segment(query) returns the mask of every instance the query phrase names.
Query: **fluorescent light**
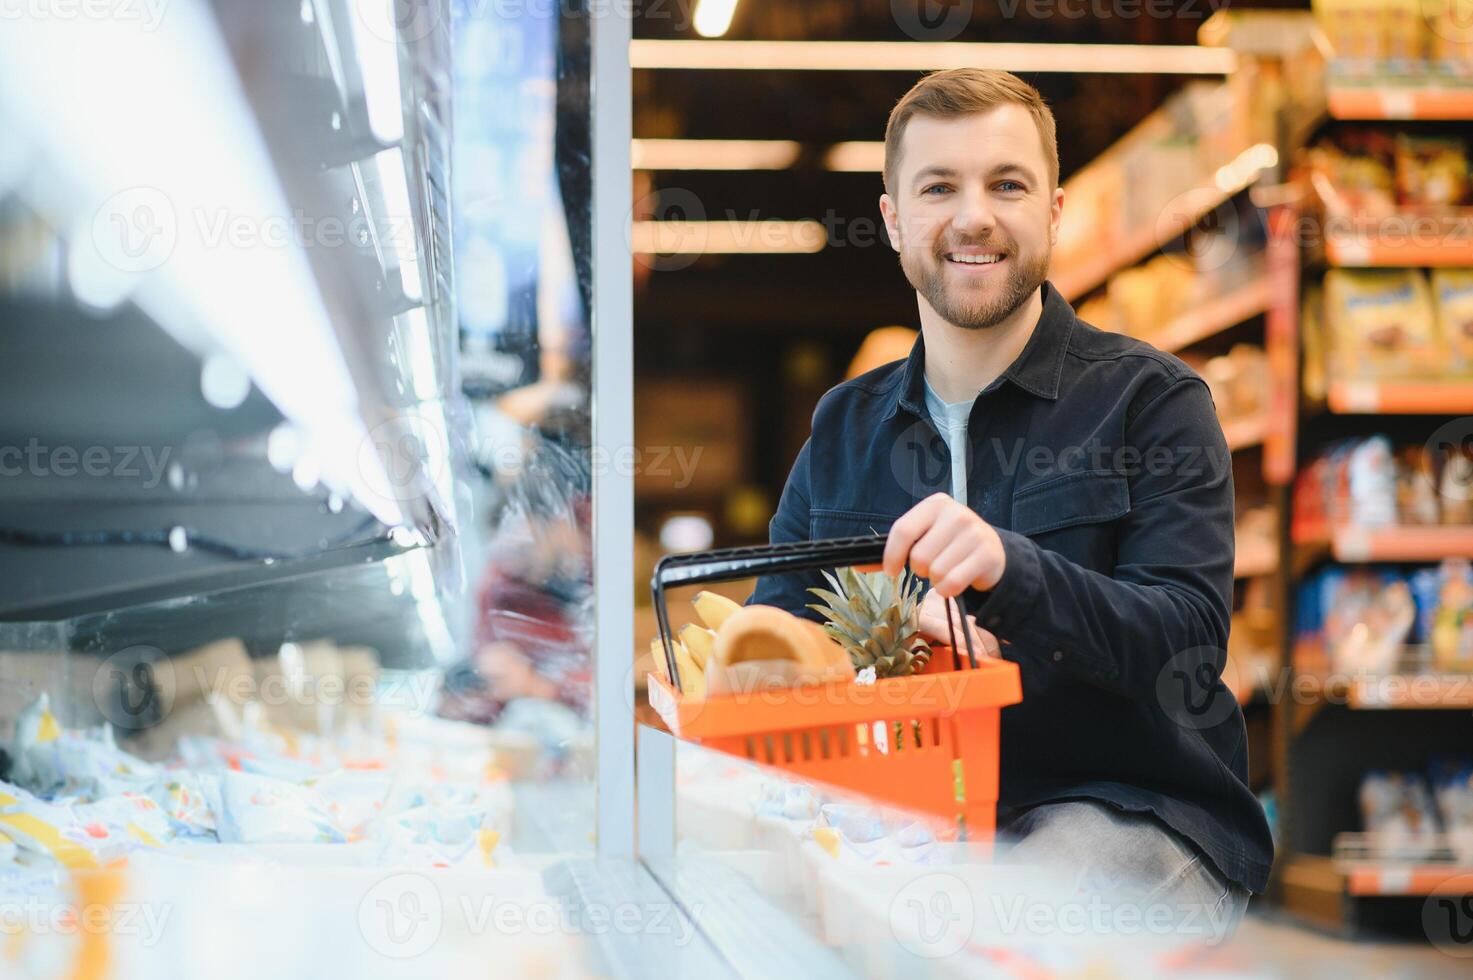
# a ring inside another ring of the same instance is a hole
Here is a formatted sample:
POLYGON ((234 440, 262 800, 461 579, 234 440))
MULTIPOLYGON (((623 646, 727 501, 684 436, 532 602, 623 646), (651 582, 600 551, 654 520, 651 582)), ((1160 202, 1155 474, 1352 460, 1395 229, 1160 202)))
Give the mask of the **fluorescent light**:
POLYGON ((827 240, 826 230, 818 221, 796 221, 766 220, 744 221, 664 221, 644 220, 634 222, 632 238, 634 252, 644 254, 813 254, 823 249, 827 240))
POLYGON ((630 64, 635 69, 814 70, 897 71, 904 72, 966 67, 1003 69, 1015 72, 1088 74, 1101 73, 1224 75, 1236 70, 1236 54, 1231 49, 1167 45, 947 42, 928 43, 852 41, 724 41, 641 39, 630 42, 630 64))
POLYGON ((351 21, 354 45, 361 74, 370 128, 374 136, 385 143, 396 143, 403 138, 403 115, 397 39, 395 28, 394 0, 351 0, 353 11, 351 21))
POLYGON ((408 367, 415 398, 420 401, 428 401, 438 398, 440 394, 439 380, 436 370, 433 339, 425 307, 417 307, 396 318, 401 329, 400 334, 407 347, 408 367))
MULTIPOLYGON (((140 308, 187 345, 228 354, 301 434, 301 452, 315 452, 325 484, 363 500, 376 474, 354 452, 366 435, 354 380, 316 277, 301 243, 274 243, 266 233, 237 236, 217 231, 234 223, 259 231, 293 213, 214 16, 201 4, 174 5, 153 31, 113 18, 32 18, 0 30, 0 130, 33 144, 45 179, 36 180, 38 204, 54 226, 87 230, 68 244, 95 249, 120 272, 136 278, 133 295, 140 308), (19 97, 28 84, 45 96, 19 97), (148 246, 141 255, 131 247, 141 241, 148 246)), ((364 503, 385 523, 402 523, 400 502, 368 499, 364 503)))
POLYGON ((791 167, 800 154, 800 144, 789 140, 718 140, 634 139, 631 143, 631 167, 637 170, 779 170, 791 167))
POLYGON ((825 166, 828 170, 842 172, 879 172, 883 170, 885 146, 883 141, 849 141, 835 144, 825 156, 825 166))
POLYGON ((1276 148, 1270 144, 1263 143, 1250 146, 1229 163, 1218 169, 1215 175, 1215 182, 1220 190, 1227 194, 1235 193, 1253 182, 1261 171, 1276 166, 1279 160, 1276 148))
POLYGON ((729 28, 737 5, 737 0, 698 0, 693 19, 693 25, 698 33, 707 38, 715 38, 723 36, 729 28))
POLYGON ((416 237, 407 175, 402 150, 396 147, 378 152, 375 156, 385 208, 380 227, 391 242, 397 255, 403 293, 408 300, 417 301, 422 298, 416 237))

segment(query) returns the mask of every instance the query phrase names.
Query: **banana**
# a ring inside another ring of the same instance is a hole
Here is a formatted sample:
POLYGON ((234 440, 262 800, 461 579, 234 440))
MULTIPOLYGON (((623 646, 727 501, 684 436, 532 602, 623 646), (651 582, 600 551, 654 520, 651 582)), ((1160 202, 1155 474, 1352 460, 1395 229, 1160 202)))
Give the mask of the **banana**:
POLYGON ((681 642, 703 672, 708 668, 711 655, 715 644, 716 634, 711 630, 703 628, 695 624, 688 624, 681 629, 679 634, 681 642))
POLYGON ((719 630, 727 618, 733 613, 743 608, 740 604, 724 596, 708 591, 701 591, 694 596, 692 603, 698 616, 705 625, 712 630, 719 630))
POLYGON ((677 644, 674 649, 681 682, 681 695, 684 700, 704 700, 707 692, 707 677, 683 644, 677 644))

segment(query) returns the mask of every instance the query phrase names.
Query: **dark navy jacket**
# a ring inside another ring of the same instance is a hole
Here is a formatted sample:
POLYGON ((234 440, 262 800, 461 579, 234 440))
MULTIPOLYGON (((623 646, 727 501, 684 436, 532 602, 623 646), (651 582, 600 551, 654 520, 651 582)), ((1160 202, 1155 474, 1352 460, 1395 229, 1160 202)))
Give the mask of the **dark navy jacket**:
MULTIPOLYGON (((976 399, 969 425, 968 504, 999 531, 1006 554, 1005 574, 992 591, 965 593, 964 604, 1003 644, 1003 655, 1021 666, 1024 701, 1003 711, 999 826, 1030 805, 1066 799, 1096 799, 1128 811, 1150 812, 1199 847, 1226 877, 1259 893, 1267 884, 1273 849, 1263 810, 1247 786, 1247 747, 1243 714, 1219 677, 1226 659, 1234 564, 1234 507, 1231 459, 1207 386, 1185 363, 1142 342, 1082 323, 1053 287, 1045 283, 1043 316, 1018 359, 976 399)), ((950 456, 924 408, 924 346, 919 340, 909 357, 838 386, 822 397, 769 529, 773 543, 886 532, 895 519, 933 492, 950 492, 950 456)), ((822 582, 815 573, 764 577, 752 599, 815 618, 805 588, 822 582)))

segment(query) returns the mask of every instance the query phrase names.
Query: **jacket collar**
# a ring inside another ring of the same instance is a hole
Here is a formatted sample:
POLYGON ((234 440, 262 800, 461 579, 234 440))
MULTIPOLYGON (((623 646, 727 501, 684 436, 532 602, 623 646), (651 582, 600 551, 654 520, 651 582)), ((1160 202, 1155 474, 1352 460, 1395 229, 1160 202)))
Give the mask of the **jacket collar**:
MULTIPOLYGON (((1043 310, 1039 321, 1024 349, 991 387, 1005 380, 1035 395, 1050 400, 1057 400, 1064 357, 1077 318, 1073 309, 1049 282, 1042 284, 1043 310)), ((925 418, 924 385, 924 336, 918 336, 901 372, 898 383, 893 390, 894 399, 885 416, 890 419, 900 407, 919 417, 925 418)))

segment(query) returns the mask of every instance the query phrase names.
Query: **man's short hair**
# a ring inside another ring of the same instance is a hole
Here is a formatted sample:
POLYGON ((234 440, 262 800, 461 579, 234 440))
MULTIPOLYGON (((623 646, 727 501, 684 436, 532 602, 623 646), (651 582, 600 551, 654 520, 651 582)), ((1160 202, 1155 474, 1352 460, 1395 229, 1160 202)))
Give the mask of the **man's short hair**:
POLYGON ((892 110, 887 123, 885 139, 884 182, 887 193, 894 194, 904 132, 911 118, 918 114, 939 118, 951 118, 985 112, 1007 103, 1022 105, 1033 116, 1044 151, 1051 191, 1058 185, 1059 168, 1055 119, 1051 111, 1037 90, 1012 73, 993 69, 959 68, 939 71, 926 75, 903 96, 892 110))

